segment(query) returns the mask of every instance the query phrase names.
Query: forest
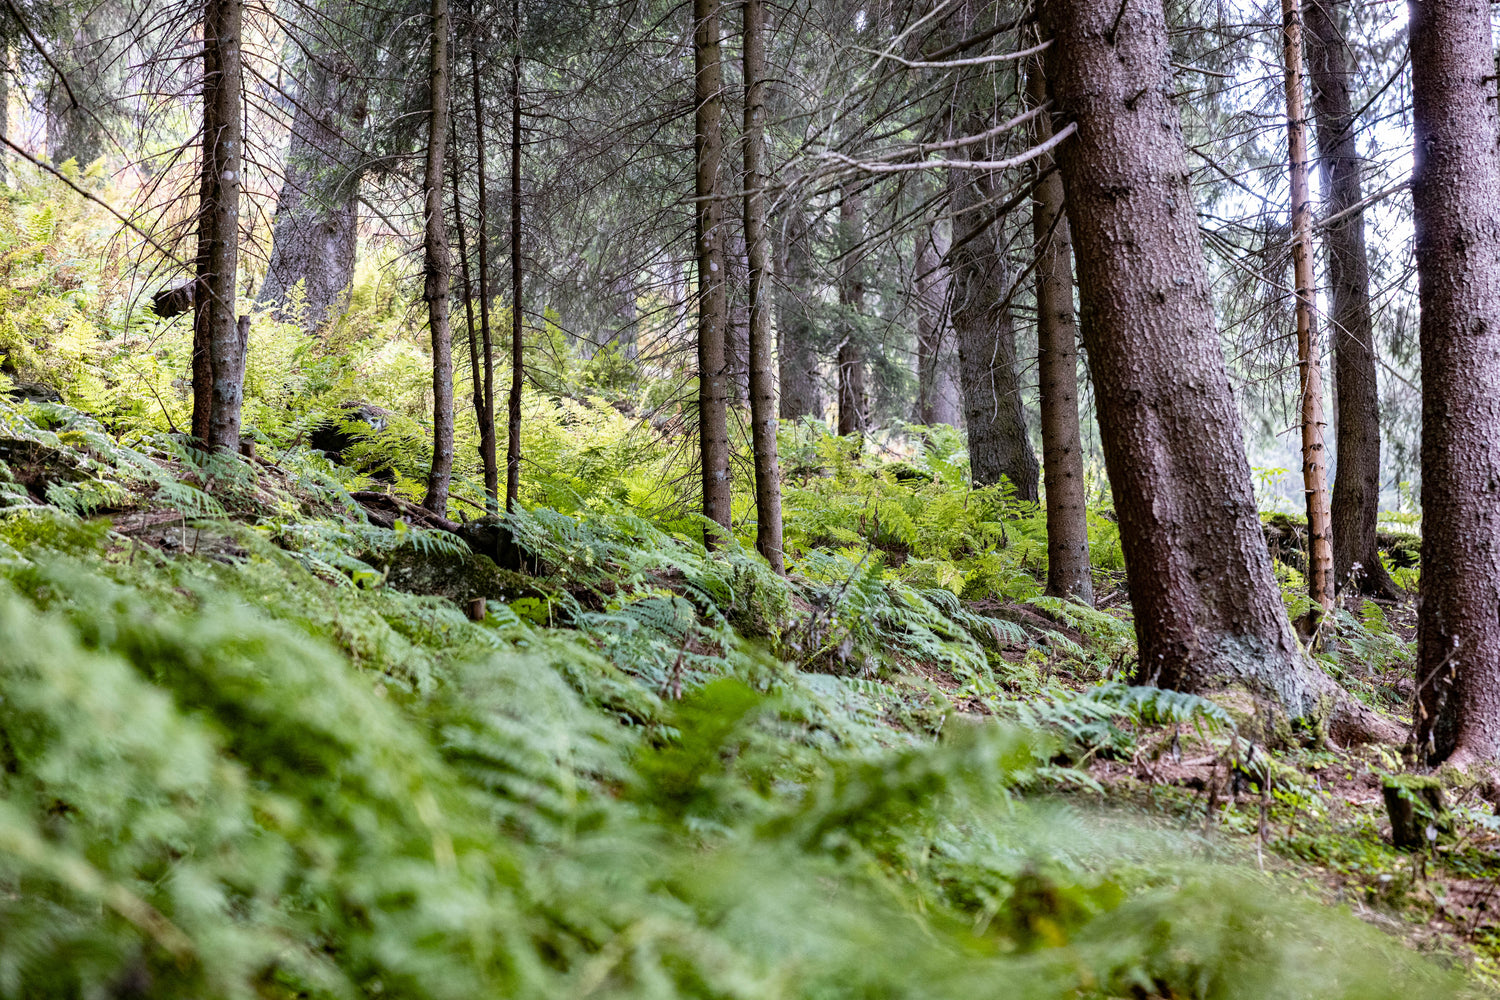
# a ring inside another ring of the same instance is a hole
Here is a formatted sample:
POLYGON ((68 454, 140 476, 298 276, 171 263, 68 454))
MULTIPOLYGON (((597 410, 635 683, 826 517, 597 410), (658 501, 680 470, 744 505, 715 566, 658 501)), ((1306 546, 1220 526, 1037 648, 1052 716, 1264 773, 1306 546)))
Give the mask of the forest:
POLYGON ((0 0, 0 1000, 477 1000, 483 998, 1406 1000, 1500 996, 1500 21, 1477 0, 0 0))

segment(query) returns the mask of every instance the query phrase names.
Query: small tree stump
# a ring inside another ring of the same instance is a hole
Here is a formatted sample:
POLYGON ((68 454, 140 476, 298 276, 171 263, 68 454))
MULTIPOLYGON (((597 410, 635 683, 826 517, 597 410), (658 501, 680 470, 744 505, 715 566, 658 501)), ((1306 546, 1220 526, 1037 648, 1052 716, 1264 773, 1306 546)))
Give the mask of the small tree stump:
POLYGON ((1440 837, 1452 834, 1452 822, 1450 814, 1446 810, 1441 782, 1436 777, 1415 775, 1396 775, 1386 777, 1383 784, 1384 799, 1392 825, 1392 836, 1395 846, 1404 850, 1416 850, 1426 848, 1440 837))
POLYGON ((480 596, 467 601, 465 608, 467 616, 470 620, 478 622, 485 620, 486 614, 486 600, 480 596))

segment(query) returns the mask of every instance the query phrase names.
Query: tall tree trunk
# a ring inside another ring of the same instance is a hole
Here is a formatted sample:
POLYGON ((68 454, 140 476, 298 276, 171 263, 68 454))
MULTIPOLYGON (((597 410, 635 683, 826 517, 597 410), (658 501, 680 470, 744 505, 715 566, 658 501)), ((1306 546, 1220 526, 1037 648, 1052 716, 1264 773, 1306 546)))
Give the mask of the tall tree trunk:
POLYGON ((257 296, 257 305, 270 306, 276 319, 298 319, 311 330, 336 317, 333 313, 352 281, 356 262, 359 183, 358 168, 344 169, 357 147, 348 137, 362 126, 367 107, 363 92, 349 80, 354 68, 341 60, 329 65, 315 58, 307 60, 305 84, 299 89, 273 227, 272 248, 266 275, 257 296), (298 283, 303 282, 305 311, 298 317, 285 312, 287 296, 298 283))
POLYGON ((242 112, 241 30, 242 8, 240 0, 207 0, 204 9, 204 141, 198 225, 197 266, 198 290, 194 329, 194 409, 192 425, 194 436, 210 449, 238 450, 241 406, 245 351, 235 314, 238 250, 238 214, 241 184, 242 112))
POLYGON ((521 127, 521 60, 520 37, 521 28, 519 0, 514 0, 512 9, 514 34, 510 88, 511 106, 510 210, 512 319, 511 340, 512 355, 511 360, 512 376, 508 399, 506 510, 514 513, 518 502, 521 452, 521 400, 525 368, 524 353, 523 264, 521 245, 522 230, 521 171, 522 138, 521 127))
POLYGON ((449 114, 450 68, 448 54, 450 14, 447 0, 432 0, 430 11, 431 24, 429 128, 424 180, 425 213, 424 256, 424 296, 427 306, 432 347, 434 415, 433 422, 433 452, 424 506, 433 512, 445 516, 451 481, 454 444, 454 417, 449 294, 451 266, 445 217, 442 202, 443 172, 449 114))
POLYGON ((498 510, 498 463, 496 447, 493 341, 490 311, 492 295, 490 289, 487 165, 485 141, 485 116, 482 98, 477 51, 471 46, 470 55, 473 104, 475 120, 477 187, 477 241, 480 301, 479 308, 483 412, 480 430, 480 447, 485 487, 486 509, 492 513, 498 510))
POLYGON ((816 328, 811 315, 811 304, 815 298, 811 234, 802 205, 793 205, 782 222, 780 289, 778 297, 778 331, 779 415, 782 420, 797 420, 805 416, 823 416, 823 407, 818 385, 818 358, 813 346, 816 328))
POLYGON ((1298 0, 1283 0, 1283 47, 1287 109, 1297 337, 1304 490, 1309 533, 1307 584, 1314 609, 1312 625, 1333 612, 1335 584, 1324 431, 1322 371, 1315 316, 1316 283, 1313 270, 1312 220, 1303 64, 1301 11, 1298 0))
POLYGON ((1497 124, 1492 88, 1494 61, 1489 4, 1482 0, 1423 0, 1409 3, 1415 155, 1412 183, 1420 307, 1420 346, 1423 393, 1421 500, 1423 510, 1418 638, 1416 740, 1424 760, 1465 766, 1500 758, 1500 472, 1500 166, 1495 147, 1497 124))
POLYGON ((1377 540, 1381 441, 1377 371, 1363 215, 1363 194, 1350 91, 1353 61, 1339 15, 1340 0, 1304 0, 1303 11, 1326 214, 1340 218, 1323 230, 1323 247, 1327 258, 1336 405, 1336 470, 1331 501, 1335 585, 1378 596, 1395 597, 1399 592, 1381 561, 1377 540))
POLYGON ((839 286, 839 301, 842 319, 841 340, 837 352, 837 433, 843 436, 862 434, 866 427, 866 392, 863 350, 863 331, 860 320, 864 302, 864 275, 861 243, 863 224, 861 195, 846 186, 841 193, 839 227, 839 249, 842 259, 839 286))
POLYGON ((959 425, 960 415, 956 402, 958 393, 948 352, 944 351, 947 322, 948 272, 942 261, 944 254, 939 248, 935 228, 929 227, 922 240, 916 263, 915 288, 918 395, 915 416, 918 423, 928 426, 938 424, 959 425))
POLYGON ((1216 330, 1212 301, 1170 78, 1167 28, 1161 0, 1044 0, 1041 10, 1047 34, 1056 39, 1048 52, 1048 76, 1063 119, 1076 124, 1077 134, 1058 148, 1082 292, 1083 338, 1090 357, 1105 456, 1120 526, 1143 678, 1162 687, 1197 692, 1243 687, 1271 714, 1317 720, 1334 705, 1334 736, 1391 736, 1305 660, 1294 639, 1275 583, 1255 504, 1240 423, 1216 330))
MULTIPOLYGON (((453 213, 457 240, 470 362, 472 391, 471 398, 480 439, 478 450, 487 472, 495 460, 492 396, 486 396, 485 367, 481 361, 480 333, 474 306, 474 286, 467 239, 467 231, 462 210, 460 193, 461 179, 456 148, 451 143, 447 152, 450 169, 453 213)), ((494 493, 487 494, 487 510, 493 512, 496 507, 494 493)))
POLYGON ((952 281, 952 325, 956 338, 973 484, 979 487, 1009 480, 1019 501, 1037 502, 1039 467, 1027 435, 1022 404, 1014 327, 1008 301, 1012 286, 998 243, 997 225, 987 218, 989 186, 973 171, 951 170, 949 181, 949 196, 954 236, 949 258, 952 281))
POLYGON ((765 0, 744 0, 743 12, 744 150, 745 195, 743 201, 743 224, 747 248, 749 300, 748 331, 748 371, 757 512, 757 548, 778 574, 784 573, 780 475, 777 450, 778 413, 775 386, 776 373, 770 311, 771 255, 766 219, 764 190, 767 180, 765 141, 765 0))
MULTIPOLYGON (((1041 422, 1048 547, 1047 594, 1093 604, 1086 508, 1087 492, 1084 474, 1077 392, 1077 327, 1074 309, 1071 234, 1063 209, 1064 194, 1062 177, 1054 171, 1039 184, 1034 197, 1032 222, 1036 256, 1035 282, 1041 422)), ((1028 65, 1028 98, 1035 108, 1049 101, 1043 63, 1036 59, 1028 65)), ((1053 138, 1051 113, 1043 112, 1034 120, 1033 141, 1039 145, 1053 138)), ((1049 156, 1037 163, 1038 170, 1047 170, 1053 165, 1049 156)))
MULTIPOLYGON (((698 323, 697 337, 700 450, 704 516, 729 532, 731 511, 727 409, 726 327, 727 323, 724 242, 718 174, 723 151, 719 0, 694 0, 696 212, 698 323)), ((705 532, 705 544, 711 548, 717 543, 712 533, 705 532)))

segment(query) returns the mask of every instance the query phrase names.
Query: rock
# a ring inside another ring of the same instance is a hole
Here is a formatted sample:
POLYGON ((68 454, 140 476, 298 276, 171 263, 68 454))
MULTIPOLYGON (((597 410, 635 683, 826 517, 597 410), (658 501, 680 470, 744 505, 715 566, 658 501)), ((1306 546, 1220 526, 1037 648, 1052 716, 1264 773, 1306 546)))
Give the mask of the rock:
POLYGON ((30 403, 56 403, 60 404, 64 402, 62 395, 55 389, 41 382, 13 380, 12 385, 6 394, 9 398, 30 403))
POLYGON ((361 556, 364 561, 385 572, 387 585, 407 593, 446 597, 466 607, 475 601, 494 600, 509 602, 524 597, 538 597, 550 600, 556 595, 553 589, 524 574, 499 568, 491 558, 468 550, 456 551, 449 547, 440 548, 407 544, 395 549, 361 556))
MULTIPOLYGON (((345 453, 354 446, 364 442, 388 428, 394 415, 391 411, 368 402, 360 401, 348 401, 339 405, 340 419, 327 419, 313 427, 307 437, 310 447, 323 452, 332 462, 343 465, 350 465, 345 453)), ((387 482, 394 481, 394 471, 389 464, 367 459, 360 470, 374 479, 387 482)))

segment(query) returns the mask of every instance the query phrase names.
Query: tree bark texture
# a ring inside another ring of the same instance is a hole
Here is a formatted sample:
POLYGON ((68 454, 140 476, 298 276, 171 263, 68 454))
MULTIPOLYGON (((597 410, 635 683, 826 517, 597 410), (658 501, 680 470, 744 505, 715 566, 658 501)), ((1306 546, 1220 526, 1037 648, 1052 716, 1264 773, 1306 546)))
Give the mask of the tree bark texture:
POLYGON ((1287 111, 1295 294, 1304 490, 1309 533, 1309 558, 1306 578, 1316 620, 1332 613, 1334 606, 1334 570, 1324 428, 1322 371, 1315 311, 1316 282, 1313 269, 1312 206, 1310 190, 1301 12, 1298 0, 1283 0, 1283 46, 1287 111))
MULTIPOLYGON (((699 424, 704 516, 729 531, 731 486, 729 470, 726 345, 727 307, 722 210, 718 178, 723 151, 719 0, 694 0, 696 217, 698 317, 699 424)), ((705 533, 705 543, 711 548, 716 543, 712 533, 705 533)))
POLYGON ((863 266, 863 217, 862 194, 846 186, 841 193, 839 223, 839 251, 842 257, 838 291, 841 317, 841 338, 837 353, 837 433, 842 436, 861 435, 866 427, 866 386, 861 317, 864 304, 865 278, 863 266))
MULTIPOLYGON (((1032 219, 1036 258, 1035 279, 1042 444, 1048 544, 1047 594, 1093 604, 1086 508, 1087 492, 1084 473, 1078 400, 1077 324, 1074 309, 1071 234, 1063 209, 1064 195, 1062 177, 1055 170, 1040 183, 1034 195, 1032 219)), ((1044 68, 1039 59, 1028 64, 1028 98, 1035 108, 1049 100, 1044 68)), ((1051 114, 1044 112, 1035 119, 1032 140, 1038 145, 1052 139, 1051 114)), ((1044 172, 1053 166, 1050 156, 1036 164, 1044 172)))
POLYGON ((1331 684, 1304 660, 1286 619, 1257 514, 1238 413, 1215 328, 1213 305, 1184 155, 1180 120, 1171 95, 1167 29, 1161 0, 1044 0, 1040 8, 1046 33, 1056 40, 1048 52, 1048 76, 1061 116, 1077 125, 1077 135, 1058 149, 1082 293, 1083 339, 1090 356, 1104 451, 1123 543, 1143 678, 1164 688, 1202 692, 1238 685, 1295 719, 1320 716, 1331 684))
POLYGON ((450 32, 450 13, 447 0, 432 0, 430 10, 431 25, 429 126, 424 179, 424 298, 427 304, 433 360, 433 452, 424 507, 437 515, 446 515, 454 453, 454 412, 449 299, 451 266, 446 223, 442 202, 443 170, 449 118, 450 74, 448 43, 450 32))
POLYGON ((197 262, 200 295, 195 298, 193 435, 211 449, 238 452, 245 354, 235 313, 242 150, 241 90, 242 86, 241 43, 242 6, 240 0, 208 0, 204 7, 204 140, 198 225, 197 262))
POLYGON ((784 574, 780 473, 777 450, 778 413, 776 396, 774 344, 771 326, 771 249, 767 230, 764 188, 767 182, 765 139, 766 96, 765 69, 765 0, 743 0, 744 172, 743 224, 747 250, 749 302, 748 307, 748 372, 757 517, 756 547, 778 574, 784 574))
POLYGON ((949 256, 952 285, 952 325, 956 339, 973 485, 986 487, 1008 479, 1018 500, 1036 503, 1039 497, 1039 467, 1027 435, 1021 396, 1014 325, 1007 299, 1013 288, 998 242, 998 228, 989 217, 989 185, 974 170, 949 171, 949 206, 953 221, 954 240, 949 256))
POLYGON ((1304 0, 1303 14, 1326 215, 1341 217, 1323 230, 1323 246, 1327 262, 1336 405, 1336 467, 1331 500, 1335 585, 1372 595, 1396 598, 1398 591, 1380 559, 1377 541, 1381 440, 1378 386, 1363 212, 1353 208, 1364 200, 1350 92, 1354 61, 1342 31, 1341 0, 1304 0))
POLYGON ((1423 388, 1421 501, 1423 512, 1418 636, 1416 742, 1427 763, 1449 762, 1461 766, 1500 757, 1500 158, 1496 152, 1497 119, 1493 98, 1494 57, 1489 6, 1484 0, 1425 0, 1409 3, 1415 149, 1412 185, 1420 307, 1420 347, 1423 388))
POLYGON ((366 111, 365 95, 350 81, 354 67, 341 62, 329 65, 311 58, 305 67, 306 79, 298 94, 279 197, 274 218, 272 248, 266 275, 257 296, 257 304, 271 307, 274 318, 298 320, 311 330, 335 318, 342 298, 352 282, 356 260, 359 183, 358 170, 344 167, 358 147, 349 137, 361 128, 366 111), (294 317, 285 311, 287 296, 300 281, 304 287, 304 313, 294 317))
POLYGON ((818 381, 818 357, 815 347, 816 329, 810 312, 814 297, 814 265, 810 231, 803 206, 793 205, 782 222, 780 289, 777 297, 778 327, 779 416, 784 420, 797 420, 805 416, 821 417, 824 411, 818 381))
POLYGON ((511 107, 510 209, 512 320, 511 338, 512 358, 512 376, 508 399, 506 510, 513 513, 518 503, 521 453, 521 399, 525 368, 524 351, 523 263, 521 247, 522 230, 521 165, 522 146, 520 85, 521 81, 520 14, 519 0, 513 0, 512 21, 514 33, 510 87, 511 107))
POLYGON ((916 310, 916 329, 918 396, 914 415, 917 422, 927 426, 938 424, 958 426, 961 420, 958 388, 947 342, 949 278, 935 230, 929 229, 923 238, 917 258, 913 297, 916 310))

